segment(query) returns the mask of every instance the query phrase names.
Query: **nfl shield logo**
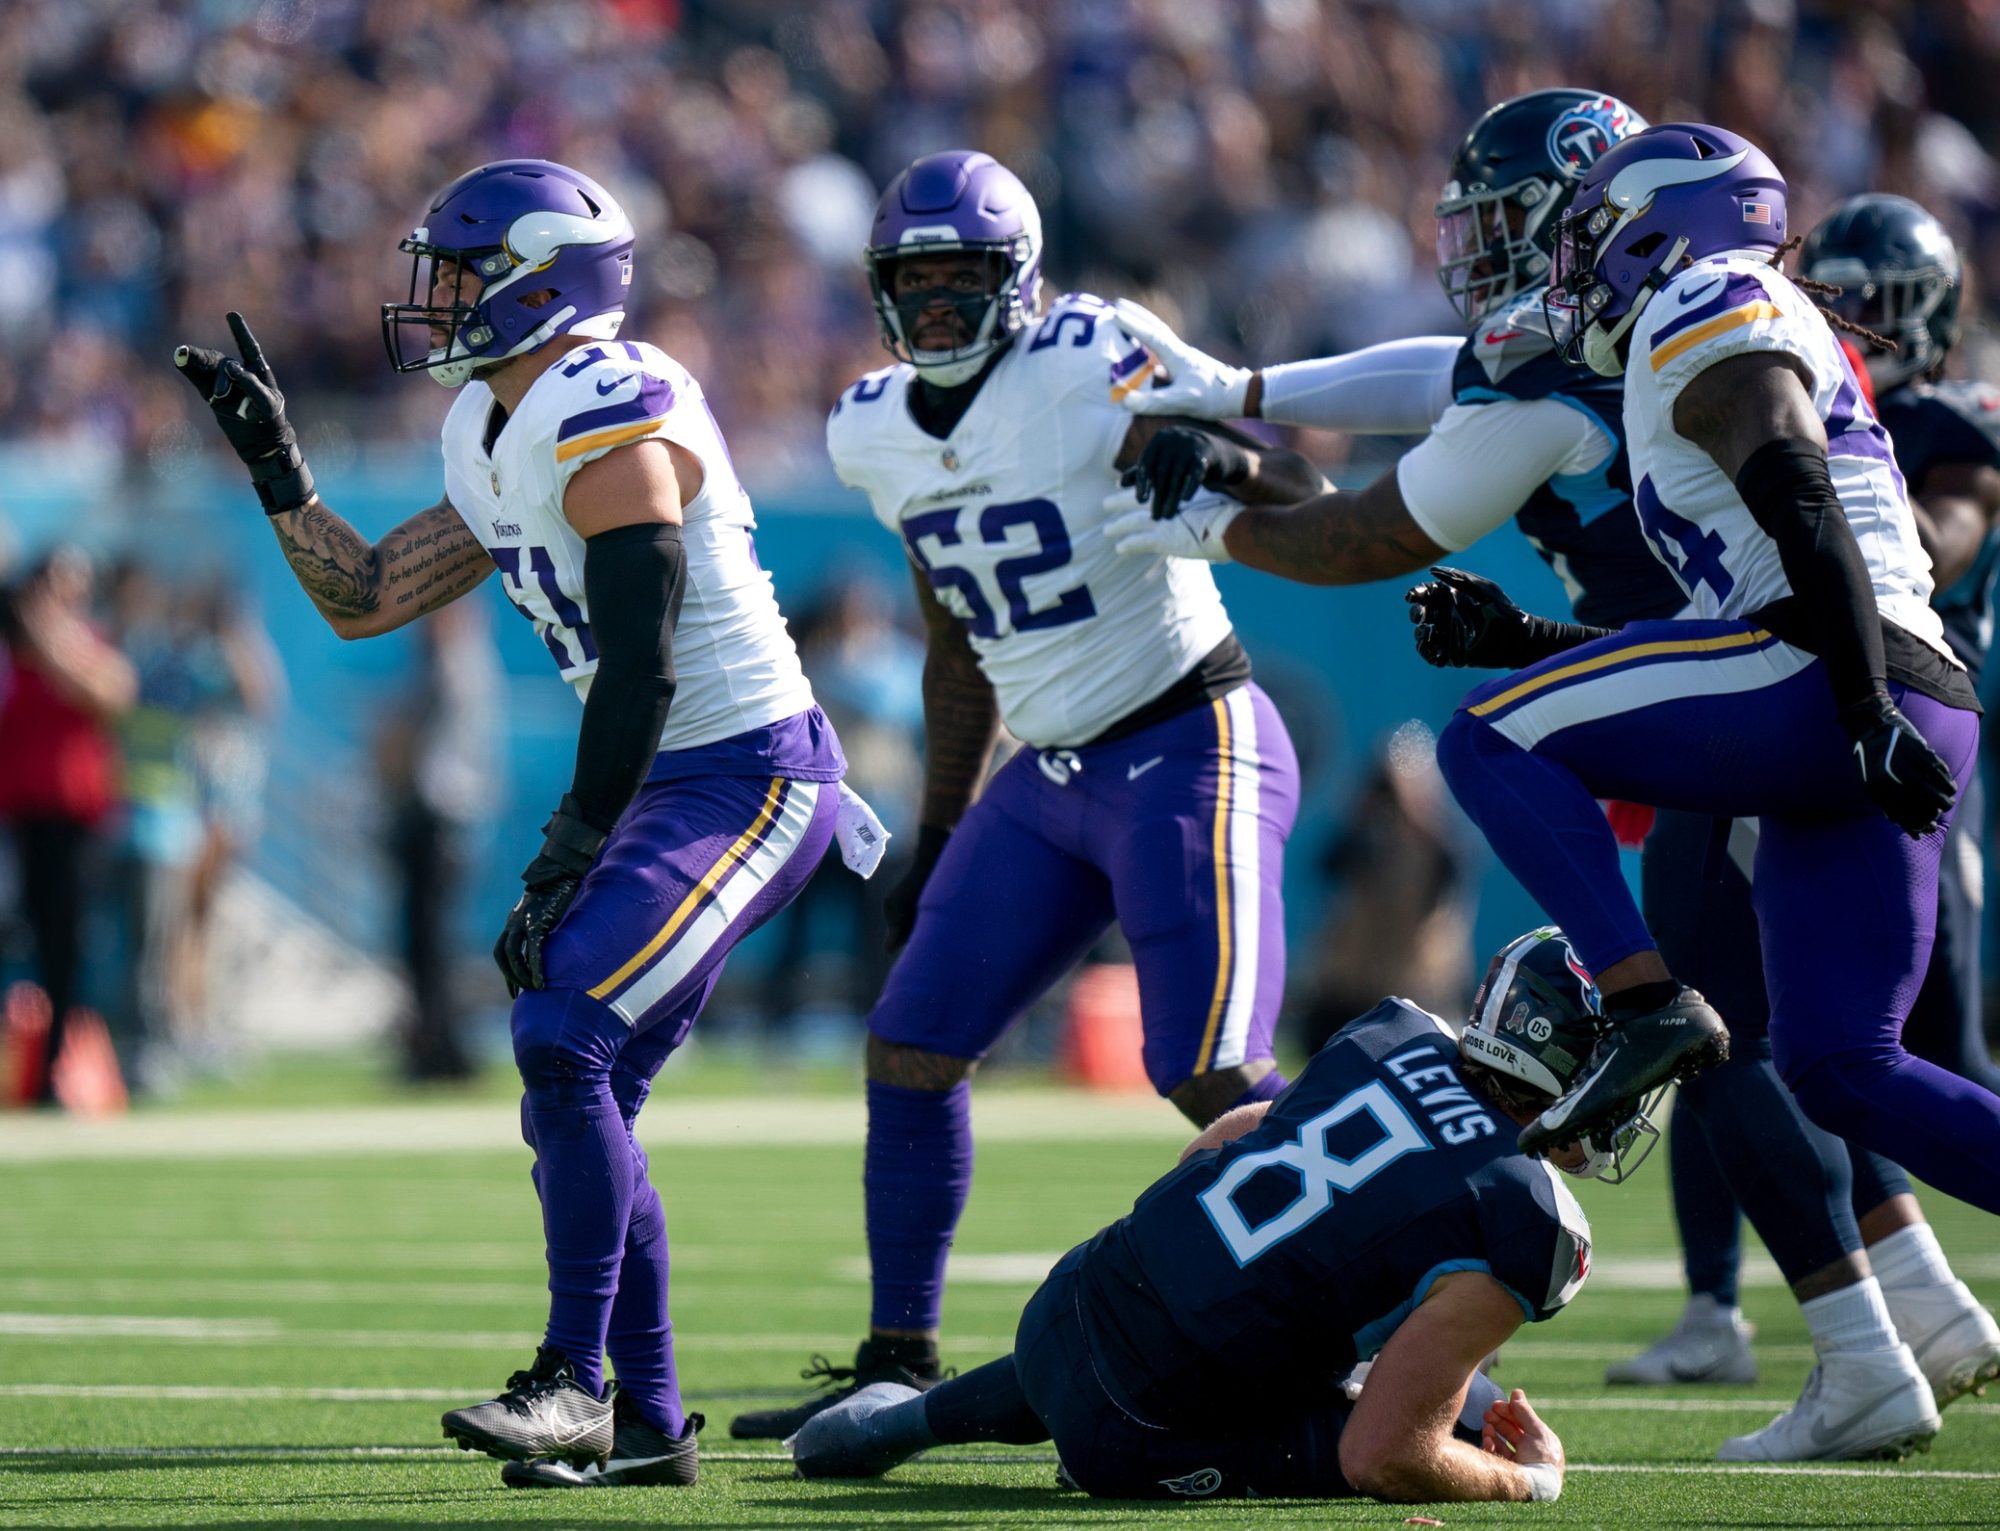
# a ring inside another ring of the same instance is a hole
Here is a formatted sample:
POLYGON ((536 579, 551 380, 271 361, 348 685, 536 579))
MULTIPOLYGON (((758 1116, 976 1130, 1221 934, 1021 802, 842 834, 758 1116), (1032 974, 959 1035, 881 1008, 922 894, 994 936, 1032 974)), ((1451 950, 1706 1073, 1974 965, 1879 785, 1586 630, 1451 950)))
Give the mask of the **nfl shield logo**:
POLYGON ((962 464, 954 449, 948 446, 941 451, 941 462, 946 471, 957 472, 962 464))
POLYGON ((500 495, 501 489, 500 480, 496 469, 490 473, 490 479, 492 491, 496 497, 500 495))

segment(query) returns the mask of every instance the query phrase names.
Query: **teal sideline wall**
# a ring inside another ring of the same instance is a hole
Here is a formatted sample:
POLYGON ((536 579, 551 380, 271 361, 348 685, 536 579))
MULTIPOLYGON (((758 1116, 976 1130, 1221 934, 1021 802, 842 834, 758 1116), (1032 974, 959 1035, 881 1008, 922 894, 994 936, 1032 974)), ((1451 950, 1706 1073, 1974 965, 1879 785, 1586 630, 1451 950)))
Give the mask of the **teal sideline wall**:
MULTIPOLYGON (((60 536, 106 554, 130 547, 167 570, 232 569, 251 592, 284 658, 292 695, 280 724, 270 808, 273 827, 255 860, 272 881, 355 938, 378 948, 388 939, 389 895, 381 880, 351 872, 364 858, 331 854, 369 834, 370 732, 383 692, 399 689, 415 653, 406 634, 350 645, 331 636, 292 582, 245 487, 215 464, 167 461, 160 471, 122 478, 75 454, 0 450, 0 517, 18 562, 60 536)), ((1439 728, 1475 674, 1430 670, 1414 654, 1400 580, 1365 588, 1326 590, 1294 585, 1231 567, 1217 571, 1236 626, 1300 745, 1306 780, 1288 887, 1288 920, 1295 943, 1312 931, 1321 909, 1317 858, 1374 743, 1413 716, 1439 728)), ((577 709, 529 627, 503 601, 493 580, 472 597, 486 603, 508 681, 503 807, 478 854, 478 875, 495 884, 490 897, 469 900, 467 940, 485 940, 570 773, 577 709)), ((822 490, 759 497, 758 550, 786 608, 797 611, 830 569, 856 565, 876 570, 900 596, 906 587, 900 546, 869 516, 859 496, 831 483, 822 490)), ((435 458, 415 452, 332 467, 320 475, 326 498, 363 531, 374 536, 439 495, 435 458)), ((1561 589, 1521 537, 1509 529, 1454 561, 1499 579, 1530 610, 1565 611, 1561 589)), ((1488 951, 1540 917, 1526 895, 1483 851, 1478 943, 1488 951)))

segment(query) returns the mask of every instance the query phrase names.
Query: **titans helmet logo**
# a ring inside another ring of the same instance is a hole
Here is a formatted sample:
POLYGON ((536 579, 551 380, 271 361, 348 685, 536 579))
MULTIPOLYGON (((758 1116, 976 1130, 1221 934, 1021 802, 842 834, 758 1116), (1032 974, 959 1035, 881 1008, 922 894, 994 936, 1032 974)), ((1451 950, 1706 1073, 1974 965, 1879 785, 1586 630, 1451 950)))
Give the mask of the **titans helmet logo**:
POLYGON ((1222 1487, 1223 1476, 1218 1469, 1207 1468, 1180 1477, 1159 1480, 1161 1485, 1177 1496, 1190 1497, 1206 1497, 1214 1494, 1222 1487))
POLYGON ((1580 180, 1599 157, 1631 132, 1633 125, 1630 114, 1622 105, 1606 96, 1573 107, 1550 127, 1547 144, 1549 156, 1570 180, 1580 180))

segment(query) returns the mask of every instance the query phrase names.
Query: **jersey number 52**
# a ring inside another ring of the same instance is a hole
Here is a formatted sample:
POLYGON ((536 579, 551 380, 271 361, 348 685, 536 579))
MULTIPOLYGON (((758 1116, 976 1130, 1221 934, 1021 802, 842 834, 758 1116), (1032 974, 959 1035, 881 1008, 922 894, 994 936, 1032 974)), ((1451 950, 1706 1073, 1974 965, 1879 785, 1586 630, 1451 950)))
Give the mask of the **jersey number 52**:
POLYGON ((999 597, 995 602, 977 571, 937 558, 929 544, 943 551, 963 544, 959 522, 967 507, 942 508, 904 518, 902 532, 912 557, 927 576, 933 588, 974 637, 993 639, 1002 636, 995 605, 1004 603, 1010 632, 1017 633, 1064 626, 1096 615, 1094 600, 1085 584, 1074 585, 1043 606, 1032 607, 1023 582, 1029 577, 1059 569, 1072 559, 1072 544, 1058 507, 1046 499, 988 505, 976 515, 978 540, 987 545, 1006 544, 1014 527, 1027 526, 1035 536, 1032 551, 997 561, 990 572, 999 597), (957 602, 947 599, 947 591, 957 594, 957 602))

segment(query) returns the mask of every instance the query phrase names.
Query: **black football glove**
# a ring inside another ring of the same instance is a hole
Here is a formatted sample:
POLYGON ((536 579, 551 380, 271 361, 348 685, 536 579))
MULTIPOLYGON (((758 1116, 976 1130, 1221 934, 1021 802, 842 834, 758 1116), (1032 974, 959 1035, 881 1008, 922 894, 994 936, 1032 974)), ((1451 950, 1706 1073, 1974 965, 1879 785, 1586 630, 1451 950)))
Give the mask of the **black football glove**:
POLYGON ((883 908, 885 920, 885 951, 894 954, 908 942, 916 921, 920 897, 951 835, 950 830, 931 825, 920 825, 912 865, 885 897, 883 908))
POLYGON ((578 816, 575 798, 567 793, 546 826, 543 848, 523 873, 525 891, 509 915, 493 954, 506 980, 510 996, 545 987, 543 945, 569 907, 608 836, 578 816))
POLYGON ((296 433, 286 415, 284 398, 252 332, 240 314, 232 311, 226 317, 241 355, 240 361, 202 347, 181 345, 174 354, 175 365, 202 394, 233 449, 249 469, 253 485, 267 515, 298 509, 312 497, 315 483, 299 449, 296 433))
POLYGON ((1512 603, 1497 584, 1481 576, 1450 567, 1436 566, 1431 571, 1436 580, 1415 586, 1406 593, 1418 653, 1429 664, 1440 667, 1513 668, 1513 656, 1527 632, 1529 616, 1512 603))
POLYGON ((1892 822, 1914 839, 1935 830, 1957 799, 1957 782, 1948 767, 1887 695, 1879 692, 1842 710, 1840 719, 1852 740, 1855 758, 1868 794, 1892 822))
POLYGON ((1137 461, 1121 473, 1120 485, 1133 489, 1140 504, 1150 504, 1154 520, 1168 520, 1203 488, 1218 488, 1241 482, 1250 473, 1250 454, 1235 442, 1184 426, 1167 426, 1154 433, 1147 441, 1137 461))

